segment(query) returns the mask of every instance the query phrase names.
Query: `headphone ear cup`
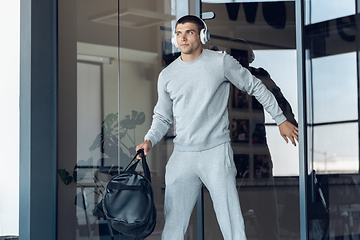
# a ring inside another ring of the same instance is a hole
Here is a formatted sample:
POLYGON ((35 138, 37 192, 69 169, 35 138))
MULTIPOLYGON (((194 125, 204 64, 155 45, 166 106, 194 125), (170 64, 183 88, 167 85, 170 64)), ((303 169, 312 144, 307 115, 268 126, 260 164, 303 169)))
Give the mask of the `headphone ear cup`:
POLYGON ((206 39, 206 44, 210 39, 210 35, 209 31, 206 31, 206 35, 205 33, 206 39))
POLYGON ((209 32, 204 29, 203 28, 200 32, 200 39, 202 43, 202 44, 206 44, 208 42, 210 38, 209 32))
POLYGON ((200 34, 200 39, 202 44, 203 44, 207 43, 205 41, 205 36, 206 38, 205 33, 205 29, 201 29, 200 34))
POLYGON ((171 41, 173 45, 177 48, 178 48, 178 46, 176 38, 176 34, 174 33, 173 33, 171 41))

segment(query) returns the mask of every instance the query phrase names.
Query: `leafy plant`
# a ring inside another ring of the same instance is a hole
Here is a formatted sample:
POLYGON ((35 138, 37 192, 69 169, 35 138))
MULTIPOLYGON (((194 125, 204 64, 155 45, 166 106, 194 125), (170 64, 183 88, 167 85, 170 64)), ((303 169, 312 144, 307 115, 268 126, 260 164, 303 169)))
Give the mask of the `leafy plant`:
POLYGON ((107 166, 101 169, 103 172, 107 168, 113 166, 117 167, 118 161, 117 155, 120 154, 120 159, 125 162, 129 162, 132 156, 136 154, 136 145, 135 132, 136 126, 144 124, 145 118, 145 114, 142 112, 132 111, 132 115, 126 115, 125 118, 120 121, 120 128, 119 130, 118 117, 118 113, 108 114, 103 122, 101 133, 97 136, 93 144, 88 150, 92 151, 98 148, 100 148, 101 153, 105 155, 98 164, 100 166, 107 166), (131 145, 127 146, 124 142, 126 139, 130 140, 131 145), (133 139, 129 133, 132 129, 133 135, 133 139), (118 143, 120 143, 120 148, 118 144, 118 143))
MULTIPOLYGON (((142 112, 138 112, 133 110, 131 115, 126 115, 124 119, 121 120, 119 125, 118 117, 118 113, 112 113, 107 115, 102 123, 101 132, 96 137, 92 145, 90 146, 89 151, 93 151, 99 148, 102 156, 97 162, 96 166, 93 166, 93 159, 83 160, 78 161, 73 170, 73 175, 71 176, 69 172, 64 169, 58 169, 58 173, 62 181, 67 185, 74 183, 84 188, 88 188, 80 183, 83 178, 84 178, 86 174, 90 174, 98 190, 90 190, 99 195, 103 195, 102 191, 104 187, 96 175, 97 172, 110 175, 116 175, 120 166, 118 166, 118 153, 120 156, 121 161, 129 162, 136 153, 136 147, 135 130, 137 126, 142 125, 145 121, 145 114, 142 112)), ((85 202, 85 196, 78 194, 75 199, 75 204, 81 208, 86 209, 88 205, 85 202)))

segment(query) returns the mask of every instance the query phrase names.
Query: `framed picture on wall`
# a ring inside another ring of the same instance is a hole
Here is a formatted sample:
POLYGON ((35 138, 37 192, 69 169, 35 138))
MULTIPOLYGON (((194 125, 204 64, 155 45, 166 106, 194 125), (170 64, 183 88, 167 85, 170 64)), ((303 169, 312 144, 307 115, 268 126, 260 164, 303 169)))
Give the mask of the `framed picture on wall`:
POLYGON ((237 143, 249 143, 249 120, 247 119, 232 119, 231 128, 231 133, 232 139, 231 137, 232 142, 237 143))
POLYGON ((266 154, 255 154, 253 164, 254 162, 254 178, 269 178, 271 173, 270 174, 271 169, 270 155, 266 154))
POLYGON ((236 179, 237 178, 249 178, 249 155, 247 154, 234 154, 234 161, 237 171, 236 179))
POLYGON ((266 131, 264 121, 260 120, 255 120, 253 121, 252 122, 252 143, 257 144, 265 144, 266 142, 266 131))
POLYGON ((233 85, 231 85, 231 105, 232 109, 248 109, 249 107, 249 95, 245 92, 240 90, 233 85))

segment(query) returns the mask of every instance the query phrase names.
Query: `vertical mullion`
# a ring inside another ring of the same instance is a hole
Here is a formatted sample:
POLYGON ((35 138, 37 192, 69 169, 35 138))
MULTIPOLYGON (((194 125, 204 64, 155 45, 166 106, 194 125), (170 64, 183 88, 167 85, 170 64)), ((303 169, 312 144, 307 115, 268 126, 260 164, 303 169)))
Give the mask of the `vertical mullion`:
MULTIPOLYGON (((118 65, 117 63, 118 71, 118 77, 117 75, 118 87, 118 124, 120 124, 120 95, 121 91, 120 84, 120 15, 119 17, 120 9, 120 0, 118 0, 117 3, 117 47, 118 65)), ((118 174, 120 173, 121 161, 120 156, 121 156, 120 152, 121 152, 120 136, 118 136, 118 147, 117 151, 118 151, 117 155, 118 167, 118 174)), ((120 132, 117 133, 120 134, 120 132)))
MULTIPOLYGON (((204 187, 201 187, 200 193, 197 202, 197 240, 204 240, 204 187)), ((202 4, 201 0, 195 0, 195 15, 199 17, 201 17, 202 13, 202 4)))
POLYGON ((19 199, 19 240, 35 239, 39 240, 56 239, 57 230, 56 228, 57 182, 57 119, 58 93, 57 82, 58 78, 57 23, 57 0, 20 0, 20 7, 20 132, 20 150, 19 199))
POLYGON ((301 240, 305 240, 308 239, 308 232, 307 209, 307 192, 307 174, 308 170, 307 161, 307 148, 306 141, 307 137, 306 96, 305 62, 304 29, 304 0, 296 0, 295 4, 296 18, 296 37, 297 59, 297 72, 298 92, 299 126, 299 186, 300 208, 300 232, 301 240))
MULTIPOLYGON (((200 193, 197 202, 197 240, 204 240, 204 187, 201 187, 200 193)), ((195 0, 195 15, 201 18, 202 14, 202 4, 201 0, 195 0)))
MULTIPOLYGON (((357 79, 358 97, 358 116, 359 116, 360 112, 360 52, 359 54, 360 49, 359 47, 360 41, 359 43, 360 35, 360 28, 358 27, 356 27, 356 50, 357 71, 357 79)), ((358 13, 360 13, 360 0, 355 0, 356 15, 354 16, 358 16, 358 13)), ((360 122, 359 117, 358 118, 358 129, 360 129, 360 122)), ((358 155, 360 160, 360 149, 360 147, 358 150, 358 155)), ((358 138, 360 141, 360 131, 358 131, 359 133, 358 138)), ((359 173, 360 171, 360 161, 359 162, 359 173)))
POLYGON ((201 187, 200 193, 197 202, 197 240, 204 240, 204 191, 204 187, 201 187))

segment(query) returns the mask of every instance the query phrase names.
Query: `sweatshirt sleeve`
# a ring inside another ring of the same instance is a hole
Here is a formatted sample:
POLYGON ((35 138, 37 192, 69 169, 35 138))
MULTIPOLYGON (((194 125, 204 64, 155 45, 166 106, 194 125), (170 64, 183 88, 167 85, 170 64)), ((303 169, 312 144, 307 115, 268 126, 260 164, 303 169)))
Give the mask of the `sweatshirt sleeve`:
POLYGON ((171 126, 173 117, 172 108, 172 101, 169 96, 168 92, 166 92, 163 79, 160 73, 158 81, 158 100, 154 110, 153 118, 151 126, 144 138, 144 140, 150 140, 153 146, 158 143, 167 132, 171 126))
POLYGON ((265 69, 261 68, 257 69, 252 67, 249 68, 250 72, 256 77, 262 81, 262 82, 267 88, 270 92, 272 92, 278 103, 282 111, 287 120, 288 121, 297 127, 298 125, 297 121, 296 121, 294 113, 292 111, 292 107, 283 94, 280 88, 276 84, 274 80, 272 79, 270 75, 265 69))
POLYGON ((266 87, 262 82, 262 81, 253 76, 246 68, 242 67, 240 63, 230 55, 225 54, 223 63, 225 78, 235 85, 239 90, 244 91, 253 96, 257 99, 259 103, 263 105, 264 109, 269 113, 278 126, 286 120, 286 119, 274 96, 266 87))

